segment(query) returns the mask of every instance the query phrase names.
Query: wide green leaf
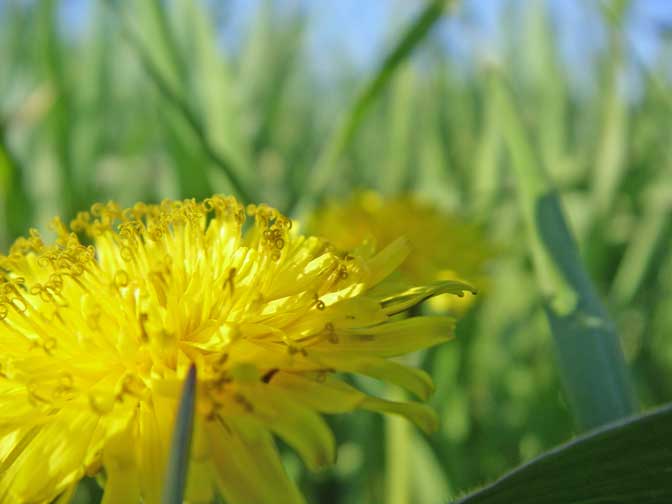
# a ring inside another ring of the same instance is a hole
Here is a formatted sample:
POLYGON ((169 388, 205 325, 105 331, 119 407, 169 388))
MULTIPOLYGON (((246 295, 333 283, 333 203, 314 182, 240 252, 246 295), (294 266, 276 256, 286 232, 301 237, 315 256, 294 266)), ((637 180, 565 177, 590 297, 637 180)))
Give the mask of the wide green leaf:
POLYGON ((622 503, 659 504, 672 502, 672 449, 669 441, 672 437, 672 405, 667 405, 658 410, 610 424, 550 451, 511 472, 488 486, 456 501, 455 504, 538 504, 618 504, 622 503))

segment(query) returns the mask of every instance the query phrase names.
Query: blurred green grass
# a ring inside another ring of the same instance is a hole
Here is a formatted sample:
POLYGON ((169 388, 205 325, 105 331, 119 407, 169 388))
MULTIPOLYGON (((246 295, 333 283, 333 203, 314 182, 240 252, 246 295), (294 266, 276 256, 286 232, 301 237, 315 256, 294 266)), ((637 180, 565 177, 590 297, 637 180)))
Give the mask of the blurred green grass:
MULTIPOLYGON (((524 11, 505 10, 500 22, 510 37, 499 61, 476 61, 469 69, 443 48, 432 31, 413 52, 404 52, 385 83, 370 93, 367 80, 345 63, 339 81, 324 83, 306 60, 306 28, 312 21, 298 10, 285 13, 265 2, 236 50, 223 51, 212 11, 191 0, 175 0, 166 11, 156 2, 94 2, 88 28, 79 37, 69 37, 57 20, 58 1, 6 2, 0 21, 0 106, 0 244, 3 250, 30 225, 44 228, 54 214, 69 216, 99 200, 115 199, 124 204, 167 197, 202 197, 214 192, 245 192, 244 196, 303 214, 321 197, 341 197, 362 186, 390 194, 409 190, 481 224, 503 252, 493 265, 490 289, 458 327, 458 340, 424 355, 422 365, 436 379, 437 391, 432 401, 443 419, 440 431, 428 438, 413 430, 407 449, 413 502, 436 502, 491 478, 571 436, 575 429, 563 393, 534 272, 515 193, 516 182, 506 152, 507 121, 498 108, 496 74, 510 82, 519 102, 521 117, 539 156, 556 184, 591 279, 617 325, 637 393, 644 408, 672 399, 672 120, 672 88, 662 55, 658 66, 636 68, 642 83, 640 96, 628 97, 621 91, 626 55, 620 24, 627 15, 627 1, 604 11, 603 24, 609 42, 599 50, 595 67, 587 70, 596 88, 579 93, 569 84, 573 69, 563 62, 543 1, 524 11), (521 47, 507 26, 512 16, 523 15, 526 44, 521 47), (329 176, 313 184, 316 162, 329 176), (365 99, 365 108, 350 108, 365 99)), ((318 475, 306 474, 292 453, 285 454, 288 467, 313 502, 384 502, 386 462, 383 419, 364 412, 332 419, 341 447, 336 467, 318 475)), ((78 492, 77 502, 96 502, 91 485, 78 492)))

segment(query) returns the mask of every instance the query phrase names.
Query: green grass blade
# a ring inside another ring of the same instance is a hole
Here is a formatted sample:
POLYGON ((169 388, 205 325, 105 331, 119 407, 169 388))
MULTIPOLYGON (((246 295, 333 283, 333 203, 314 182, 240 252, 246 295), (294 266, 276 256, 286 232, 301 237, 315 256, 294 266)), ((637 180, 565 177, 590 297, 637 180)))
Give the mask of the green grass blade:
POLYGON ((614 423, 594 431, 544 454, 504 476, 494 483, 457 501, 456 504, 530 504, 534 503, 557 504, 577 503, 586 504, 613 503, 664 504, 672 501, 672 457, 668 441, 672 435, 672 405, 668 405, 655 411, 614 423))
POLYGON ((196 368, 192 363, 185 381, 182 395, 177 414, 164 486, 162 504, 182 504, 185 491, 189 461, 190 449, 193 428, 196 387, 196 368))
POLYGON ((410 502, 435 503, 444 503, 448 501, 448 496, 451 495, 449 482, 444 468, 434 452, 433 442, 415 431, 411 431, 411 451, 408 464, 411 473, 412 493, 414 497, 410 502))
POLYGON ((610 294, 610 300, 616 307, 624 307, 630 304, 644 283, 654 264, 654 259, 658 252, 670 239, 672 228, 672 200, 668 195, 668 189, 672 181, 672 177, 661 177, 660 186, 662 190, 658 193, 652 194, 647 203, 647 207, 638 225, 634 228, 633 235, 630 239, 623 258, 615 275, 610 294))
POLYGON ((254 149, 257 154, 272 145, 278 138, 278 131, 286 127, 285 121, 294 117, 283 117, 282 112, 292 86, 296 85, 296 81, 292 82, 297 69, 301 68, 301 50, 306 41, 306 15, 301 13, 280 14, 281 8, 272 2, 261 2, 239 55, 239 69, 237 73, 237 81, 243 84, 239 91, 247 105, 248 113, 254 112, 257 126, 251 136, 254 149), (278 23, 278 16, 288 16, 284 23, 278 23))
MULTIPOLYGON (((386 467, 386 502, 390 504, 409 504, 412 500, 410 495, 411 469, 409 456, 412 451, 411 442, 413 433, 411 424, 404 418, 389 415, 385 417, 386 467)), ((396 401, 402 401, 406 398, 404 392, 394 390, 389 393, 390 399, 396 401)))
POLYGON ((553 178, 572 176, 572 172, 563 161, 567 142, 566 135, 567 107, 571 102, 567 96, 567 82, 563 77, 566 72, 554 40, 553 29, 547 2, 537 1, 532 2, 524 14, 528 23, 525 30, 529 34, 530 43, 525 45, 530 54, 528 64, 536 93, 531 94, 538 111, 537 130, 539 137, 539 152, 553 178))
MULTIPOLYGON (((26 189, 21 168, 18 161, 8 148, 5 136, 4 126, 0 121, 0 194, 2 198, 6 237, 10 241, 26 233, 32 221, 32 207, 26 189)), ((2 246, 4 250, 9 243, 3 243, 2 246)))
POLYGON ((171 109, 160 114, 164 122, 163 130, 166 140, 166 149, 172 161, 177 179, 180 198, 206 198, 211 196, 214 192, 206 170, 208 159, 198 147, 198 140, 193 133, 171 109))
MULTIPOLYGON (((186 48, 189 55, 189 76, 188 95, 200 117, 203 126, 214 149, 221 153, 225 153, 230 165, 235 168, 243 186, 248 187, 259 187, 259 180, 254 177, 258 172, 250 154, 252 141, 248 132, 241 127, 249 110, 241 103, 237 88, 239 78, 232 63, 222 49, 217 24, 206 7, 200 3, 189 0, 181 0, 175 3, 173 18, 180 21, 173 26, 182 28, 181 45, 186 48)), ((213 177, 213 185, 218 186, 217 181, 213 177)), ((255 196, 259 198, 259 190, 255 196)))
POLYGON ((80 197, 85 182, 77 177, 75 171, 73 130, 77 119, 73 94, 74 86, 68 67, 68 61, 64 54, 65 49, 58 33, 58 3, 54 0, 48 0, 40 4, 39 11, 41 55, 48 80, 53 87, 58 98, 54 103, 50 112, 49 122, 50 132, 53 136, 61 182, 61 202, 66 218, 74 217, 75 213, 83 206, 80 197))
POLYGON ((482 131, 479 136, 474 160, 475 166, 472 175, 472 189, 473 207, 477 215, 485 215, 490 212, 496 200, 498 192, 501 188, 501 166, 499 162, 502 141, 501 140, 500 127, 496 104, 493 98, 492 87, 492 76, 486 76, 484 86, 482 131))
POLYGON ((417 104, 416 100, 417 90, 416 74, 412 67, 408 66, 399 71, 391 87, 389 128, 389 147, 386 160, 387 171, 386 176, 382 178, 381 185, 384 193, 393 194, 402 192, 409 181, 409 174, 410 156, 413 151, 411 143, 412 133, 414 126, 409 119, 412 115, 417 104))
POLYGON ((339 157, 349 145, 367 113, 398 68, 406 61, 412 52, 425 38, 430 31, 440 19, 448 2, 447 0, 435 0, 428 4, 417 17, 410 23, 397 43, 384 59, 378 69, 372 77, 364 86, 356 97, 352 105, 343 117, 330 138, 321 152, 315 167, 308 182, 308 189, 312 196, 316 197, 320 195, 335 175, 334 170, 339 157))
POLYGON ((171 28, 167 9, 161 0, 150 0, 149 4, 149 8, 156 22, 158 29, 161 45, 165 50, 179 81, 183 83, 187 77, 188 73, 188 69, 183 57, 177 40, 175 34, 171 28))
POLYGON ((232 188, 245 203, 255 201, 252 191, 243 182, 229 160, 221 155, 209 139, 208 132, 201 119, 189 103, 162 74, 160 69, 154 62, 149 52, 140 39, 130 27, 122 10, 115 3, 108 0, 106 4, 119 16, 126 39, 136 53, 143 67, 161 94, 166 100, 184 120, 185 124, 191 129, 200 143, 202 150, 209 160, 225 174, 232 188))
POLYGON ((539 284, 545 297, 546 311, 555 343, 561 375, 578 425, 585 430, 636 413, 637 406, 615 328, 600 300, 584 267, 575 241, 565 219, 559 198, 546 174, 524 127, 510 91, 503 79, 498 79, 495 94, 503 127, 503 135, 508 148, 518 184, 518 194, 532 246, 532 254, 539 284))
POLYGON ((628 120, 627 105, 618 85, 623 66, 616 61, 611 61, 613 67, 610 71, 610 77, 606 87, 601 137, 599 141, 597 156, 595 163, 595 173, 593 179, 593 196, 598 216, 606 216, 609 211, 617 193, 618 186, 622 179, 626 168, 626 153, 628 120))
POLYGON ((603 99, 602 108, 601 134, 598 143, 592 187, 596 216, 604 218, 611 208, 627 166, 626 151, 628 132, 628 121, 627 104, 620 85, 625 67, 624 56, 623 26, 625 22, 630 0, 615 0, 602 3, 601 8, 609 29, 609 48, 604 79, 601 86, 603 99))

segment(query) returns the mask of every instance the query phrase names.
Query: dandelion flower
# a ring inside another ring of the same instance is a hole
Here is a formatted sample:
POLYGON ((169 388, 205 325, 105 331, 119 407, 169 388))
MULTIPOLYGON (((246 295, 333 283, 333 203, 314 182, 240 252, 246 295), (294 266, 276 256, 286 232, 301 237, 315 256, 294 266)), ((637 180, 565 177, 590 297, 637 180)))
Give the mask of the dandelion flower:
MULTIPOLYGON (((484 238, 478 228, 455 215, 447 214, 428 204, 424 203, 409 195, 385 198, 372 191, 364 191, 344 201, 333 201, 322 208, 311 219, 309 231, 325 238, 342 250, 362 250, 362 243, 366 249, 377 250, 388 245, 401 236, 406 236, 412 251, 398 268, 403 280, 412 284, 421 284, 437 280, 462 280, 482 288, 485 281, 484 269, 487 262, 494 255, 492 247, 484 238)), ((462 314, 474 301, 475 297, 469 294, 460 298, 453 296, 441 296, 432 300, 434 307, 451 313, 462 314)))
POLYGON ((431 379, 424 373, 387 359, 442 342, 451 336, 454 320, 449 317, 402 318, 393 316, 435 294, 447 291, 460 295, 464 285, 451 281, 389 293, 384 280, 403 262, 409 250, 402 239, 371 255, 341 254, 321 238, 302 236, 291 230, 293 222, 265 204, 246 208, 254 222, 246 224, 246 211, 234 198, 215 197, 202 201, 172 201, 123 209, 113 203, 94 205, 90 212, 83 212, 67 227, 57 218, 52 225, 58 237, 48 245, 36 231, 16 241, 7 256, 0 257, 0 503, 46 503, 71 490, 83 476, 101 474, 105 482, 104 503, 158 503, 181 385, 192 363, 198 370, 195 428, 187 493, 190 502, 208 502, 217 491, 230 503, 303 502, 303 498, 284 472, 272 436, 278 436, 294 449, 312 470, 330 463, 334 457, 334 439, 320 414, 364 409, 404 415, 426 430, 433 429, 435 418, 428 406, 417 402, 397 403, 371 397, 340 380, 336 372, 359 373, 402 386, 423 400, 431 392, 431 379))

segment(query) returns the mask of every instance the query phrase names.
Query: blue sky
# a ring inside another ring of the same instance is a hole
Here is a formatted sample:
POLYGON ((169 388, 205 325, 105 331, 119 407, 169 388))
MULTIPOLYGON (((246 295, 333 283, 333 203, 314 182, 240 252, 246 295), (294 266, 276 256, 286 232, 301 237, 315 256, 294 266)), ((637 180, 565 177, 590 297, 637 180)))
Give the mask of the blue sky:
MULTIPOLYGON (((497 58, 503 41, 509 34, 503 33, 501 20, 504 10, 518 12, 514 17, 517 23, 535 1, 541 1, 547 8, 565 60, 580 78, 581 71, 591 64, 591 55, 605 43, 604 27, 599 15, 599 4, 607 0, 462 0, 456 12, 444 20, 438 30, 447 50, 466 61, 474 62, 480 58, 497 58)), ((298 8, 306 12, 310 20, 308 27, 308 52, 318 69, 329 73, 338 69, 328 68, 335 55, 346 57, 357 69, 365 70, 378 61, 395 29, 407 22, 422 5, 423 0, 275 0, 275 6, 284 11, 298 8)), ((658 56, 663 26, 672 34, 672 0, 632 0, 627 19, 626 38, 630 56, 650 66, 658 56)), ((239 39, 244 36, 259 8, 267 0, 211 0, 227 6, 228 13, 226 25, 222 28, 228 38, 239 39)), ((84 27, 95 0, 62 0, 62 13, 64 24, 69 30, 76 32, 84 27)), ((524 37, 518 42, 525 43, 524 37)), ((519 33, 525 32, 516 27, 519 33)))
MULTIPOLYGON (((400 20, 406 19, 422 5, 422 0, 280 0, 275 2, 285 8, 302 8, 308 12, 312 20, 313 42, 329 47, 335 44, 346 49, 357 58, 365 61, 378 42, 389 32, 390 26, 398 25, 400 20)), ((628 23, 629 37, 645 52, 650 50, 658 38, 655 27, 665 23, 672 28, 672 0, 632 0, 628 23)), ((497 32, 499 18, 504 8, 511 6, 521 11, 537 0, 462 0, 457 11, 459 17, 464 18, 467 13, 470 22, 487 40, 497 32)), ((577 31, 586 34, 586 23, 598 21, 594 15, 597 11, 597 6, 605 0, 541 0, 550 10, 554 22, 561 31, 573 35, 578 42, 577 31)), ((253 17, 254 12, 265 0, 229 0, 235 18, 240 28, 253 17)))
MULTIPOLYGON (((470 64, 477 64, 485 58, 497 60, 504 42, 512 34, 503 32, 502 17, 513 9, 514 22, 521 23, 526 11, 536 2, 540 2, 547 10, 564 59, 572 70, 572 77, 579 86, 592 75, 590 71, 595 53, 606 44, 606 33, 599 6, 607 0, 462 0, 453 14, 444 20, 438 30, 446 50, 470 64)), ((328 75, 339 70, 328 66, 334 55, 343 56, 357 68, 365 71, 380 59, 395 29, 407 22, 422 6, 422 0, 275 0, 282 9, 300 8, 307 12, 310 19, 308 31, 308 49, 315 66, 328 75)), ((636 64, 653 65, 659 57, 663 28, 667 28, 672 37, 672 0, 632 0, 628 12, 625 30, 626 47, 632 69, 636 64)), ((231 0, 233 34, 243 34, 254 18, 255 13, 264 0, 231 0)), ((525 44, 524 30, 516 28, 519 44, 525 44)))

